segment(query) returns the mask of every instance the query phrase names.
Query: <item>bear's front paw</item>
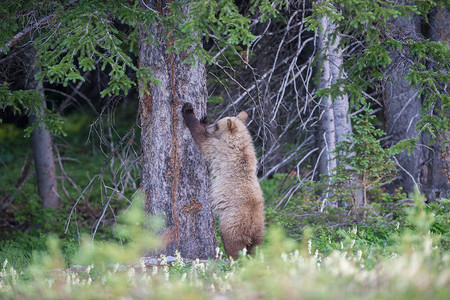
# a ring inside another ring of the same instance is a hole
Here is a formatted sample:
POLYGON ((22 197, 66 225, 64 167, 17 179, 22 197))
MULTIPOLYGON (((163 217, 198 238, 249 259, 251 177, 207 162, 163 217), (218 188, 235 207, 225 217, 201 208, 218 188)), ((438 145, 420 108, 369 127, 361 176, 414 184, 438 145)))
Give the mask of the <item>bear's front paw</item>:
POLYGON ((191 114, 195 114, 194 113, 193 107, 191 103, 184 103, 182 109, 183 116, 184 115, 191 114))
POLYGON ((209 120, 207 116, 206 115, 202 118, 201 118, 200 122, 203 126, 207 126, 209 124, 209 120))

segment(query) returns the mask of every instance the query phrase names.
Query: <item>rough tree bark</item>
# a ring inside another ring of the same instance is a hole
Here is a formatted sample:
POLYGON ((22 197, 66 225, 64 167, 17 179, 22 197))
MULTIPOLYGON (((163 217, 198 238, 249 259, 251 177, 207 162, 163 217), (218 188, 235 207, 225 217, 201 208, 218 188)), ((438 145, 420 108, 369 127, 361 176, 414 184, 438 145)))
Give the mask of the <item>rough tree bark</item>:
MULTIPOLYGON (((410 63, 407 58, 407 49, 391 51, 390 56, 392 61, 389 71, 389 77, 384 87, 384 109, 386 132, 389 138, 389 147, 402 140, 417 137, 418 133, 415 126, 420 117, 421 101, 416 90, 409 85, 405 77, 409 72, 410 63)), ((415 185, 420 183, 420 172, 422 161, 422 148, 416 147, 411 155, 405 153, 401 153, 395 156, 399 164, 398 175, 394 180, 387 188, 389 192, 394 192, 394 187, 402 187, 404 192, 412 192, 415 185)), ((405 17, 400 17, 392 20, 391 25, 391 34, 393 38, 401 40, 408 39, 419 40, 420 24, 418 16, 414 16, 409 19, 405 17)))
MULTIPOLYGON (((332 170, 337 166, 338 162, 332 153, 336 149, 336 145, 340 142, 350 138, 344 135, 350 135, 352 131, 349 114, 349 104, 348 95, 342 95, 333 99, 329 96, 325 97, 321 100, 321 129, 319 138, 321 149, 324 149, 319 162, 319 170, 320 174, 325 174, 332 175, 332 170)), ((330 88, 332 84, 336 83, 338 79, 343 78, 343 52, 339 47, 340 35, 336 33, 337 28, 328 17, 323 17, 320 21, 323 31, 319 32, 318 48, 321 54, 321 64, 322 70, 319 88, 330 88)))
MULTIPOLYGON (((57 208, 58 206, 58 200, 56 174, 52 146, 52 140, 50 132, 49 132, 42 123, 38 128, 33 131, 31 135, 31 141, 35 165, 37 184, 38 193, 42 200, 42 204, 44 208, 52 207, 57 208)), ((30 123, 34 123, 37 122, 37 113, 42 117, 44 113, 45 103, 45 95, 42 87, 35 78, 35 74, 39 71, 35 64, 35 50, 33 49, 25 54, 25 58, 24 60, 27 70, 27 75, 25 85, 26 89, 36 90, 42 95, 42 106, 38 112, 30 116, 30 123)))
MULTIPOLYGON (((199 62, 194 65, 182 63, 188 53, 182 52, 178 55, 174 53, 169 54, 165 53, 172 41, 163 39, 165 29, 162 24, 153 24, 148 28, 140 27, 139 56, 139 66, 151 67, 154 71, 153 76, 160 81, 160 85, 140 86, 140 104, 142 159, 141 187, 146 196, 145 209, 150 215, 164 215, 166 222, 166 230, 164 234, 168 243, 165 248, 157 251, 167 255, 174 255, 177 249, 184 258, 206 258, 214 256, 217 245, 215 230, 215 222, 209 200, 210 179, 207 166, 183 121, 181 110, 183 101, 192 103, 197 117, 205 116, 207 94, 205 65, 199 62), (147 32, 153 35, 157 43, 146 44, 147 32)), ((162 14, 166 14, 167 4, 162 1, 148 1, 147 5, 162 14)))
MULTIPOLYGON (((424 149, 424 160, 428 163, 424 166, 422 182, 423 186, 423 191, 430 202, 442 198, 450 198, 450 146, 448 143, 444 144, 441 139, 437 139, 435 143, 424 149)), ((430 25, 430 34, 429 38, 434 41, 443 41, 450 47, 450 14, 449 9, 444 6, 438 6, 433 8, 429 15, 430 25)), ((450 140, 450 135, 447 131, 441 133, 445 140, 450 140)))

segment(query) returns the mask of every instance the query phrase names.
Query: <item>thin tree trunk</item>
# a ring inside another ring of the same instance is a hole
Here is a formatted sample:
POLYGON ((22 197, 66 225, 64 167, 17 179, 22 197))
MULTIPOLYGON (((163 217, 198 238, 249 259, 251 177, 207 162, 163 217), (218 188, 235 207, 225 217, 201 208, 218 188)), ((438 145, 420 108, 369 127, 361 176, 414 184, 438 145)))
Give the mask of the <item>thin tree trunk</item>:
MULTIPOLYGON (((322 99, 323 116, 321 122, 324 134, 324 144, 327 148, 327 151, 334 151, 338 143, 349 139, 348 135, 352 133, 351 123, 349 116, 349 104, 348 95, 344 94, 333 99, 329 97, 322 99)), ((343 70, 343 52, 339 47, 340 39, 340 35, 336 32, 337 28, 328 17, 322 17, 321 24, 323 31, 319 35, 319 49, 322 53, 322 71, 320 88, 330 88, 332 84, 337 83, 337 80, 344 77, 343 70)), ((329 154, 322 159, 324 160, 328 159, 328 163, 321 161, 321 169, 323 174, 330 172, 338 163, 334 157, 329 154)))
MULTIPOLYGON (((58 205, 57 184, 52 145, 52 140, 50 132, 45 127, 43 123, 36 129, 32 131, 31 140, 36 173, 38 194, 42 199, 42 204, 44 208, 52 207, 57 209, 58 205)), ((25 58, 27 65, 28 71, 26 83, 26 88, 36 90, 42 95, 42 106, 39 111, 30 116, 30 123, 36 123, 38 119, 38 115, 42 118, 44 114, 45 102, 45 95, 42 87, 35 78, 35 74, 39 71, 35 65, 36 60, 35 55, 35 50, 33 49, 28 53, 27 53, 25 58)))
MULTIPOLYGON (((177 249, 183 258, 206 258, 214 256, 217 243, 214 218, 209 200, 210 179, 207 166, 181 116, 182 102, 191 102, 198 117, 205 115, 207 94, 206 83, 206 74, 204 64, 199 62, 194 65, 183 64, 186 52, 167 54, 166 51, 172 42, 163 39, 164 28, 162 24, 153 24, 148 28, 140 27, 139 58, 140 66, 151 67, 154 71, 153 76, 160 81, 160 85, 140 86, 140 103, 142 159, 141 187, 146 196, 145 210, 152 215, 164 215, 166 223, 166 230, 164 235, 168 244, 158 252, 173 256, 177 249), (157 43, 146 44, 148 31, 155 38, 157 43)), ((156 0, 151 6, 162 14, 166 4, 156 0)))
MULTIPOLYGON (((321 99, 321 126, 322 130, 319 138, 321 142, 322 146, 325 150, 320 158, 319 169, 320 173, 323 174, 332 175, 332 170, 337 166, 335 155, 331 153, 335 150, 336 144, 334 106, 330 95, 321 99)), ((322 17, 320 23, 323 30, 319 34, 319 51, 321 51, 321 61, 322 73, 319 88, 330 88, 333 82, 332 61, 330 61, 333 55, 333 51, 335 48, 334 41, 329 40, 336 29, 328 17, 322 17)))
MULTIPOLYGON (((351 138, 346 135, 352 134, 352 128, 350 120, 349 111, 349 99, 347 94, 343 94, 335 99, 333 104, 333 108, 335 127, 335 138, 337 144, 345 140, 349 140, 351 138)), ((329 53, 330 57, 330 68, 332 76, 332 83, 335 84, 338 79, 344 78, 343 69, 343 51, 339 47, 340 37, 338 34, 334 43, 333 43, 329 53)))
MULTIPOLYGON (((345 140, 352 139, 348 135, 352 134, 352 129, 349 114, 349 104, 348 95, 344 94, 333 99, 329 97, 322 99, 321 134, 319 138, 321 139, 321 148, 325 150, 320 158, 319 167, 319 173, 331 176, 335 175, 331 172, 339 163, 336 158, 331 152, 335 151, 337 144, 345 140)), ((343 70, 343 50, 339 48, 340 36, 337 32, 337 27, 333 24, 329 18, 325 16, 320 20, 323 31, 319 32, 319 41, 318 46, 322 56, 322 70, 320 88, 329 88, 339 80, 344 77, 343 70)), ((357 190, 354 194, 355 198, 353 200, 356 207, 361 206, 362 197, 361 192, 357 190)), ((357 178, 353 178, 350 184, 353 186, 359 186, 357 178)), ((338 203, 339 207, 344 203, 338 203)))

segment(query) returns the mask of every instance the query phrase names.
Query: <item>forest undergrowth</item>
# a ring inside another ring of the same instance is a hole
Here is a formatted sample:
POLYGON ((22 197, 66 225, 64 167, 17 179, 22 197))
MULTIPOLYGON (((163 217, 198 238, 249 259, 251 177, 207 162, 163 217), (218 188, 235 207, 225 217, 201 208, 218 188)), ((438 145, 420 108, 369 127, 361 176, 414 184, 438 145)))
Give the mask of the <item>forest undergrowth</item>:
MULTIPOLYGON (((59 191, 66 189, 58 211, 42 208, 34 186, 33 174, 21 189, 13 188, 31 154, 22 130, 4 125, 1 130, 2 195, 14 195, 14 199, 1 214, 0 258, 0 299, 46 299, 153 298, 164 299, 225 297, 235 299, 261 298, 294 299, 302 298, 365 299, 421 299, 426 298, 445 299, 450 292, 450 269, 449 200, 426 204, 420 192, 408 196, 400 190, 394 195, 383 193, 382 187, 371 191, 365 216, 353 214, 350 207, 337 207, 331 203, 321 212, 320 184, 306 181, 292 196, 282 197, 294 181, 292 174, 277 174, 260 182, 265 196, 267 232, 264 243, 254 256, 245 255, 236 261, 226 259, 222 248, 218 248, 216 258, 205 261, 186 261, 179 257, 167 264, 163 256, 157 265, 145 265, 141 254, 161 243, 153 233, 158 227, 157 222, 144 216, 138 193, 133 196, 135 190, 127 192, 126 197, 114 197, 92 244, 90 235, 103 209, 101 190, 94 184, 85 201, 78 204, 73 218, 67 223, 68 217, 79 194, 101 167, 98 162, 105 160, 105 154, 84 141, 86 125, 71 122, 72 133, 66 139, 57 141, 67 178, 59 171, 59 191), (77 187, 68 182, 67 177, 77 183, 77 187)), ((106 171, 104 178, 108 181, 113 175, 106 171)), ((73 118, 79 122, 83 122, 83 118, 73 118)))
POLYGON ((16 269, 10 263, 10 259, 5 258, 0 275, 0 296, 4 299, 99 299, 106 298, 125 299, 206 299, 220 297, 227 299, 246 299, 253 298, 276 299, 417 299, 447 299, 450 288, 450 254, 438 241, 443 237, 429 229, 436 223, 436 216, 425 208, 422 195, 416 193, 413 197, 416 206, 405 211, 410 227, 397 235, 392 234, 393 243, 382 246, 378 243, 369 243, 357 225, 348 231, 342 230, 343 237, 340 241, 328 236, 331 249, 325 250, 322 243, 312 236, 313 231, 305 229, 299 243, 284 235, 280 228, 272 224, 267 231, 265 244, 252 257, 244 254, 236 261, 221 259, 222 253, 218 248, 216 259, 187 261, 178 256, 175 261, 167 262, 164 256, 159 263, 152 266, 146 265, 140 254, 150 248, 158 246, 160 242, 153 233, 158 227, 158 222, 144 215, 142 208, 142 201, 139 196, 134 196, 134 205, 125 213, 121 215, 115 229, 122 238, 123 244, 112 241, 92 241, 87 237, 82 239, 81 245, 73 255, 71 264, 77 264, 70 268, 61 248, 61 240, 55 237, 47 239, 47 249, 38 256, 33 256, 32 262, 24 269, 16 269))

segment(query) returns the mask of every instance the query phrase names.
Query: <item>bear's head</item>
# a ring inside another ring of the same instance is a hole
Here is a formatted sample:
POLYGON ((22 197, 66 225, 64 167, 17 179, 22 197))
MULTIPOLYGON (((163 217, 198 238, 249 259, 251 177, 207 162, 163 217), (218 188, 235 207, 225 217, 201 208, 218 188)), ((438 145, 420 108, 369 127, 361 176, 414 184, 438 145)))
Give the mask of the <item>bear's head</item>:
POLYGON ((206 127, 206 132, 210 135, 229 144, 234 144, 233 141, 240 140, 243 138, 248 138, 249 134, 245 122, 248 116, 248 115, 245 111, 241 111, 236 117, 226 117, 219 120, 214 124, 206 127))

